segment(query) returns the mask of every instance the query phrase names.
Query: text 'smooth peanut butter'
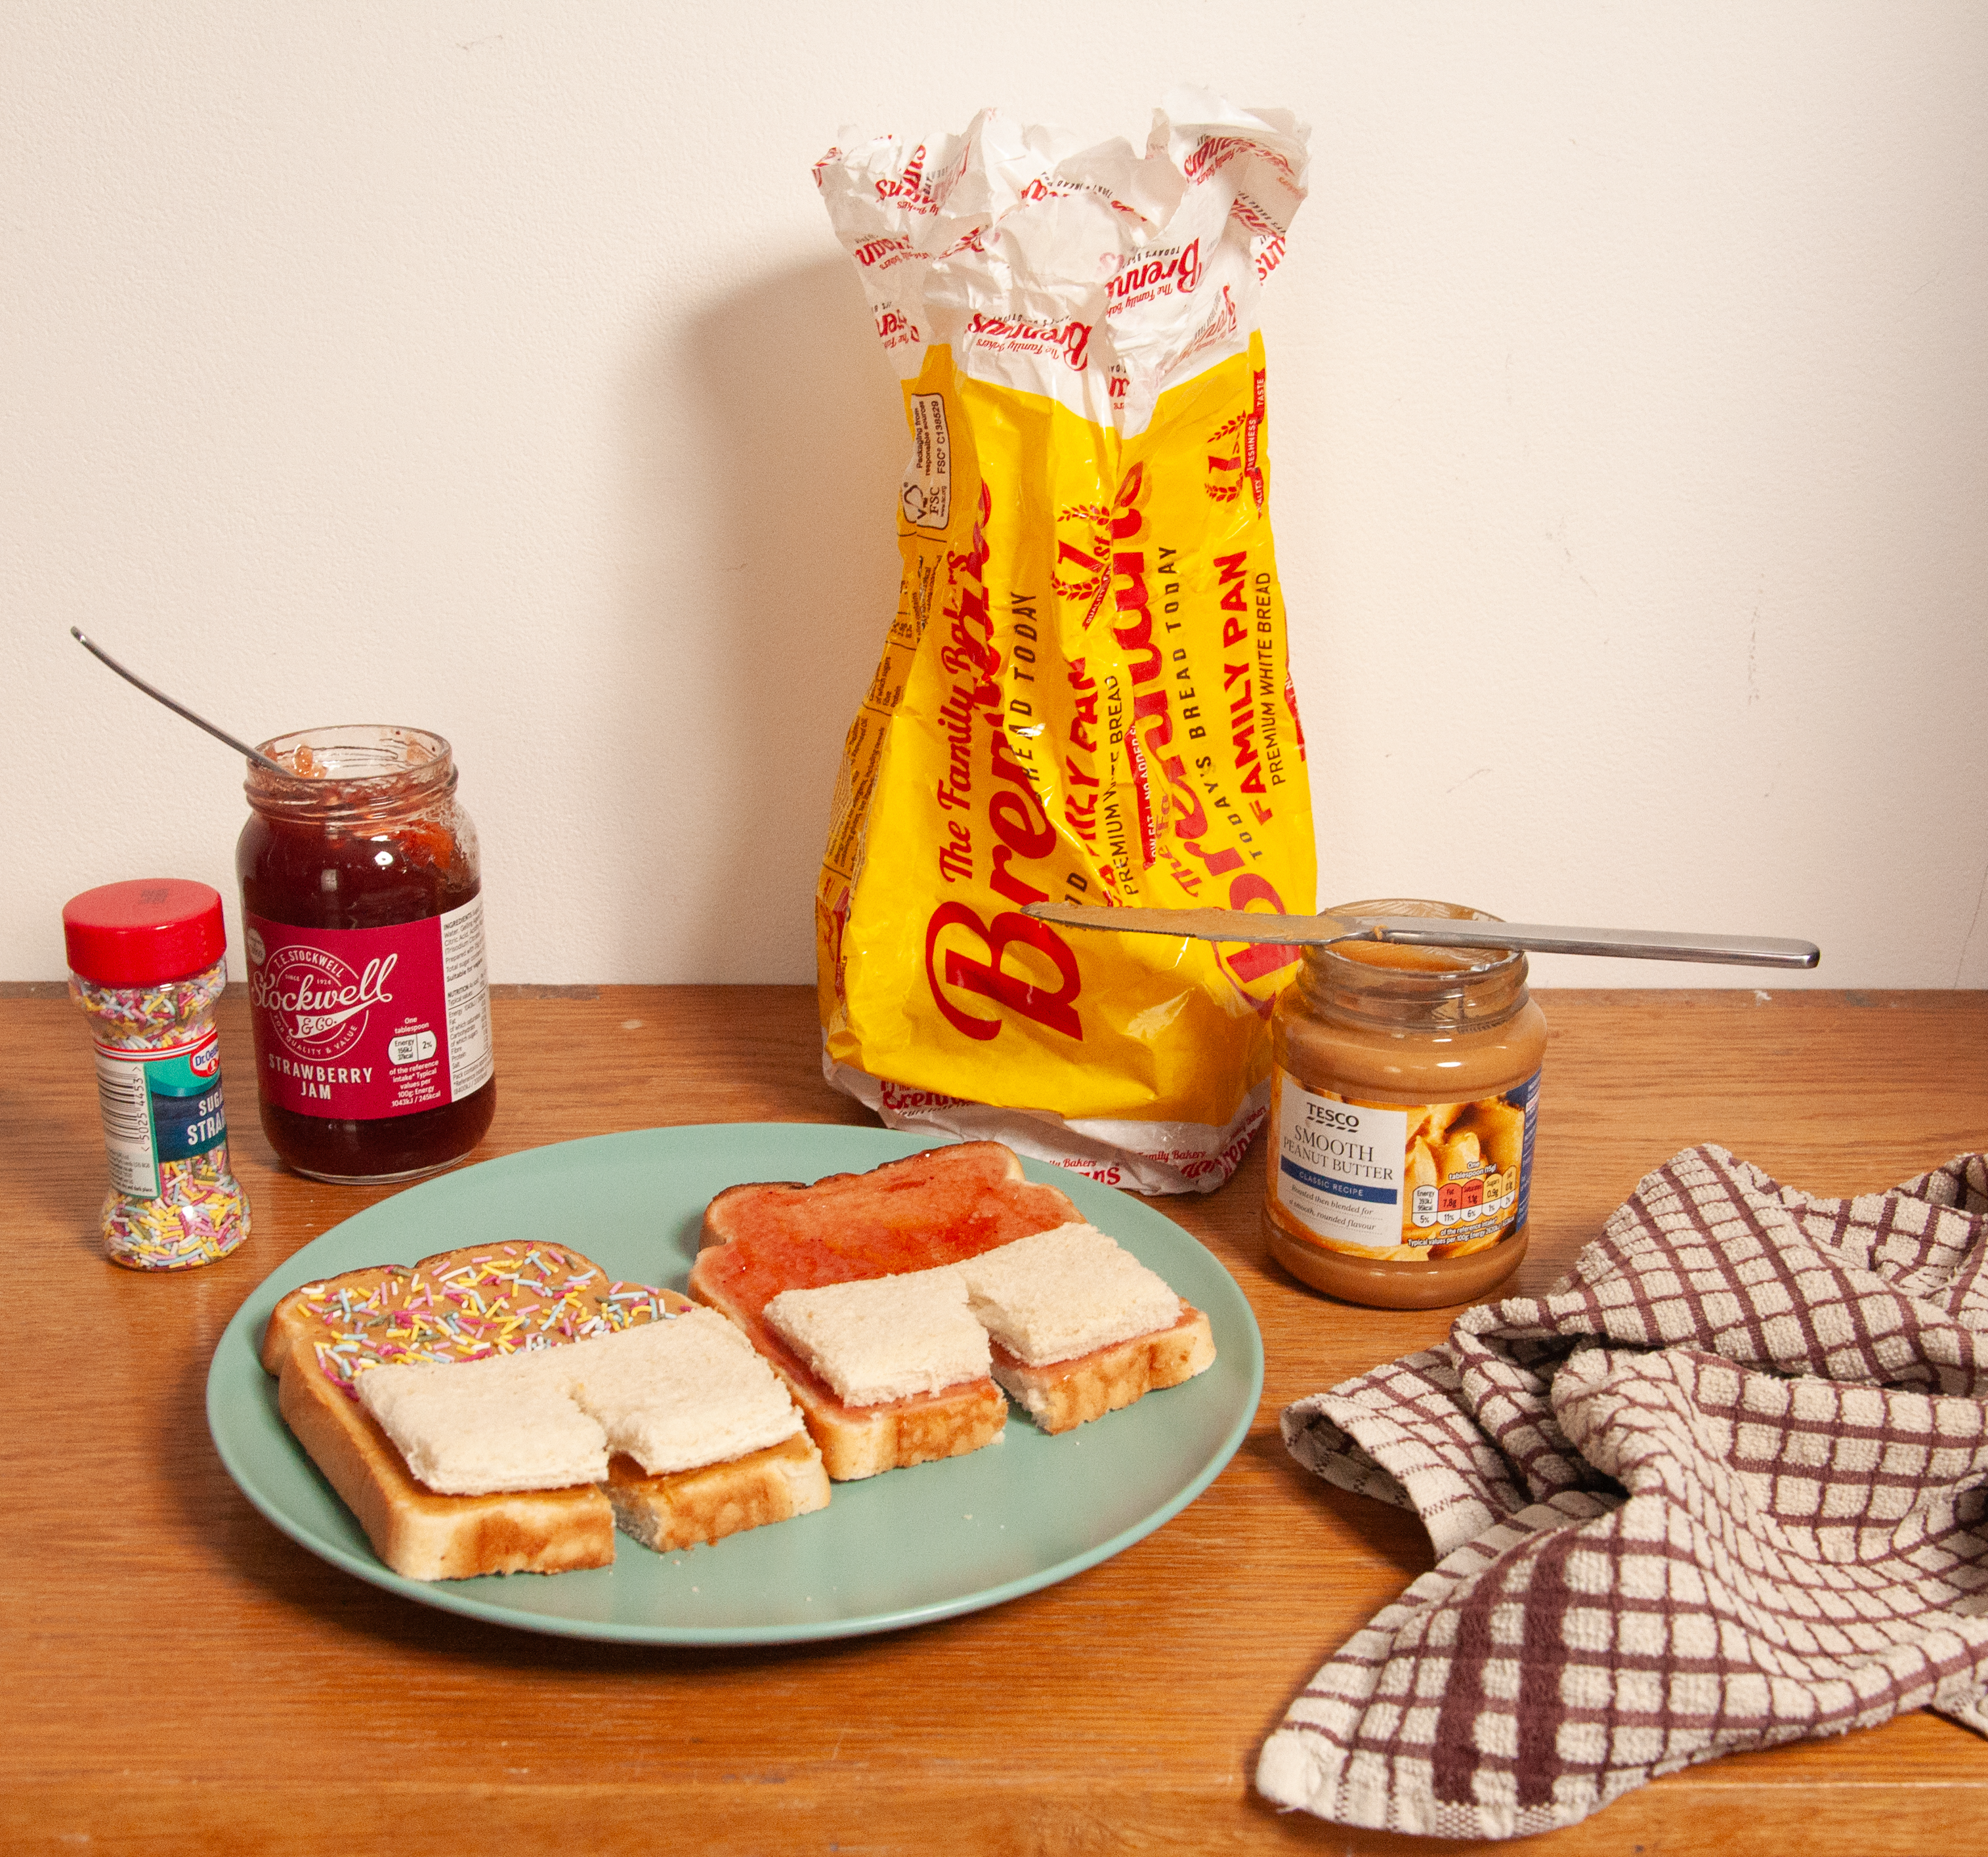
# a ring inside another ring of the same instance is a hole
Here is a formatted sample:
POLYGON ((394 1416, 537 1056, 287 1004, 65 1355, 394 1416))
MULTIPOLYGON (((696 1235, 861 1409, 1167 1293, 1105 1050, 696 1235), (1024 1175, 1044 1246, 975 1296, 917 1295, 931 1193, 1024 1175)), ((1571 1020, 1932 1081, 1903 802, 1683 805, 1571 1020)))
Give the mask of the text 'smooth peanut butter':
MULTIPOLYGON (((1385 1307, 1432 1307, 1466 1302, 1505 1279, 1523 1256, 1546 1020, 1527 991, 1526 956, 1516 952, 1357 942, 1307 949, 1299 976, 1280 995, 1275 1013, 1265 1226, 1272 1255, 1299 1279, 1344 1301, 1385 1307)), ((1483 912, 1446 903, 1391 899, 1337 905, 1330 913, 1495 921, 1483 912)))

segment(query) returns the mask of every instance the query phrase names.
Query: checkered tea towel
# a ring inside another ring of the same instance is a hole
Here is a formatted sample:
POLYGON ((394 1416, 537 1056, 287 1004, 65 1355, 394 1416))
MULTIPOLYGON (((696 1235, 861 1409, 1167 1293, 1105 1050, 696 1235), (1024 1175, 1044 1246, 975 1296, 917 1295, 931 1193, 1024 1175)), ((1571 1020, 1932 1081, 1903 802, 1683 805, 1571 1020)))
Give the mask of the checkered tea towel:
POLYGON ((1988 1733, 1988 1155, 1965 1155, 1890 1192, 1848 1199, 1814 1199, 1709 1146, 1688 1150, 1650 1175, 1548 1294, 1467 1310, 1448 1341, 1287 1408, 1283 1432, 1293 1454, 1332 1483, 1413 1508, 1428 1530, 1439 1563, 1355 1635, 1315 1675, 1261 1751, 1256 1784, 1268 1798, 1346 1824, 1456 1838, 1515 1837, 1572 1824, 1652 1777, 1730 1751, 1838 1733, 1924 1705, 1988 1733))

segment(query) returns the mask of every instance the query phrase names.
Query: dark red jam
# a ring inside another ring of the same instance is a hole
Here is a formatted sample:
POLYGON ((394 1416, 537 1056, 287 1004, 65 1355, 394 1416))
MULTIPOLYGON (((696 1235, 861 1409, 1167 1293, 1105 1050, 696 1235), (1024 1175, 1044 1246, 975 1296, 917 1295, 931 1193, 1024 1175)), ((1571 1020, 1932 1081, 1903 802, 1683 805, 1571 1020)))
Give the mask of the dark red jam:
POLYGON ((246 788, 252 810, 237 846, 262 1125, 279 1157, 298 1172, 341 1182, 383 1182, 418 1176, 465 1157, 488 1131, 496 1105, 482 935, 479 866, 474 827, 454 798, 456 775, 448 743, 423 732, 366 726, 309 731, 263 745, 294 778, 252 768, 246 788))

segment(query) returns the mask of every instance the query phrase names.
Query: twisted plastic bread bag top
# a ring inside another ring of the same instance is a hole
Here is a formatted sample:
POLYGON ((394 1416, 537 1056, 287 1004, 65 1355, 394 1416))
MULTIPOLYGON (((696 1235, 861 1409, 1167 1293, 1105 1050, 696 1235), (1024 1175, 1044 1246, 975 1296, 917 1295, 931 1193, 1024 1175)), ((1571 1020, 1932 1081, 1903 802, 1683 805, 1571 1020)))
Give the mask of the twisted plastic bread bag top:
POLYGON ((961 136, 918 144, 884 137, 830 151, 815 172, 838 236, 857 262, 881 340, 901 375, 911 447, 896 515, 903 570, 898 607, 872 685, 849 732, 817 897, 818 975, 827 1075, 897 1126, 987 1137, 1141 1191, 1209 1190, 1229 1175, 1266 1111, 1269 1013, 1293 951, 1061 931, 1021 913, 1034 900, 1307 912, 1314 906, 1314 827, 1269 519, 1266 374, 1256 308, 1304 189, 1306 130, 1283 111, 1242 112, 1204 93, 1179 93, 1158 113, 1144 156, 1120 140, 1083 149, 1067 135, 984 111, 961 136))

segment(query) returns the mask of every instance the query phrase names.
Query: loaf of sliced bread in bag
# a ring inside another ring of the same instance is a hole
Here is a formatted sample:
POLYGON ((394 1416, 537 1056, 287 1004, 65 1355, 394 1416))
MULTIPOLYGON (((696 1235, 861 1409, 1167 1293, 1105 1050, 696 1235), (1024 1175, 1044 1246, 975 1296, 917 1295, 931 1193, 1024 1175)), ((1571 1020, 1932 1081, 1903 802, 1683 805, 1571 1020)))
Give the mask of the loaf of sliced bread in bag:
MULTIPOLYGON (((691 1295, 735 1321, 789 1387, 832 1479, 847 1481, 977 1449, 998 1436, 1006 1419, 1006 1400, 985 1369, 956 1383, 901 1391, 898 1396, 860 1402, 844 1397, 800 1347, 767 1319, 767 1304, 783 1294, 948 1266, 1079 1217, 1067 1194, 1026 1180, 1017 1156, 1001 1144, 982 1142, 943 1147, 859 1174, 833 1175, 813 1183, 765 1182, 733 1186, 715 1197, 704 1217, 702 1249, 688 1279, 691 1295)), ((906 1329, 895 1371, 915 1375, 920 1355, 936 1358, 941 1336, 906 1329)))

